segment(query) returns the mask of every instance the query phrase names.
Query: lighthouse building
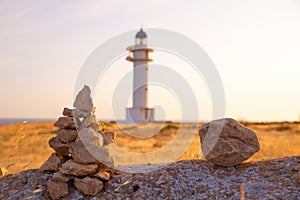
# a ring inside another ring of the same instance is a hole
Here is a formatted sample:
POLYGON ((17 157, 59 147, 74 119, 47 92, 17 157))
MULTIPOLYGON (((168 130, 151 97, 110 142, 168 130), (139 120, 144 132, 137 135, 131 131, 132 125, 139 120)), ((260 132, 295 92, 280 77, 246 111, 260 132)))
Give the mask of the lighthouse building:
POLYGON ((147 47, 147 35, 142 29, 142 27, 135 37, 135 45, 127 47, 127 49, 131 54, 125 59, 133 63, 133 104, 131 108, 126 108, 126 121, 130 123, 148 123, 154 120, 154 109, 148 107, 148 63, 153 61, 149 56, 150 53, 153 52, 153 49, 147 47))

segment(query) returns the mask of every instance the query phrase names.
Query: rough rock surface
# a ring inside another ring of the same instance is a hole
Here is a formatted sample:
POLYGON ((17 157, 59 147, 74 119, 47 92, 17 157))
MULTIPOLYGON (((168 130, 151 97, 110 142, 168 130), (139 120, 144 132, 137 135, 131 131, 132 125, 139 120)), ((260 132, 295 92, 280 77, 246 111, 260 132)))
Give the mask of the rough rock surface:
POLYGON ((77 141, 81 141, 85 144, 88 144, 93 145, 97 147, 102 147, 103 145, 103 137, 97 132, 94 129, 90 128, 84 128, 79 131, 78 136, 76 140, 77 141))
POLYGON ((96 131, 99 130, 99 124, 97 118, 93 115, 85 117, 83 121, 81 123, 79 128, 81 129, 85 127, 90 127, 96 131))
POLYGON ((73 119, 73 117, 60 117, 54 124, 54 126, 62 129, 64 128, 67 129, 74 129, 76 128, 75 123, 73 119))
POLYGON ((89 87, 85 85, 83 89, 78 93, 75 100, 73 104, 74 107, 78 109, 90 112, 93 110, 93 106, 92 99, 90 96, 91 95, 91 91, 89 87))
POLYGON ((58 171, 59 167, 61 164, 61 160, 59 156, 54 153, 52 153, 50 157, 48 159, 40 168, 41 171, 58 171))
POLYGON ((53 181, 50 178, 47 182, 47 186, 49 194, 52 199, 60 199, 60 198, 68 196, 69 194, 68 188, 68 184, 66 183, 57 182, 53 181))
POLYGON ((73 117, 73 110, 68 108, 64 108, 63 113, 62 112, 63 116, 73 117))
MULTIPOLYGON (((144 174, 130 174, 124 173, 114 174, 111 178, 105 185, 105 189, 101 190, 94 198, 90 196, 86 196, 76 190, 72 187, 69 188, 69 196, 62 198, 63 200, 80 199, 161 199, 264 199, 300 199, 300 157, 286 157, 286 158, 243 164, 232 167, 220 167, 204 161, 198 160, 191 160, 174 163, 156 171, 144 174)), ((41 199, 50 199, 47 189, 46 182, 52 175, 46 172, 41 172, 37 170, 28 170, 15 175, 10 175, 0 178, 0 199, 23 199, 28 198, 36 200, 41 199)))
POLYGON ((57 132, 57 136, 62 142, 67 143, 74 141, 75 141, 75 140, 77 136, 77 130, 75 129, 59 129, 57 132))
POLYGON ((72 157, 76 162, 84 164, 97 163, 99 162, 87 149, 85 145, 80 141, 77 141, 70 144, 70 148, 69 151, 72 157))
POLYGON ((74 185, 76 189, 84 194, 89 195, 95 195, 100 192, 100 191, 103 187, 103 183, 96 178, 86 177, 82 179, 78 178, 75 178, 74 183, 74 185))
POLYGON ((217 165, 224 166, 233 166, 239 164, 250 157, 256 152, 260 150, 260 146, 255 132, 248 128, 238 123, 235 119, 226 118, 224 119, 216 120, 202 126, 199 130, 202 151, 205 157, 208 161, 217 165))
POLYGON ((73 180, 73 176, 67 175, 65 175, 60 172, 55 172, 52 177, 52 179, 53 181, 66 183, 70 181, 71 180, 73 180))
POLYGON ((78 109, 73 109, 72 111, 72 115, 76 118, 85 118, 91 115, 91 113, 95 112, 94 111, 93 109, 92 112, 90 112, 78 109))
POLYGON ((63 162, 61 169, 60 167, 60 172, 63 174, 68 175, 81 176, 90 175, 88 174, 93 174, 97 171, 98 165, 96 164, 85 165, 77 163, 72 160, 69 160, 64 163, 63 162))
POLYGON ((49 146, 54 149, 57 154, 61 156, 67 156, 69 153, 69 145, 67 144, 65 144, 60 141, 58 137, 54 137, 49 140, 49 146))

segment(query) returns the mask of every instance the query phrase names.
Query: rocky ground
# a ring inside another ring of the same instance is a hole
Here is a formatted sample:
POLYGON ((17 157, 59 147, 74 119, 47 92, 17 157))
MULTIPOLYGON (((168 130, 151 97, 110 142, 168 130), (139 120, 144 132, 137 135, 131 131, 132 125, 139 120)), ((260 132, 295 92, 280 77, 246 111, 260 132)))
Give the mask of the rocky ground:
MULTIPOLYGON (((115 172, 110 181, 106 182, 104 187, 96 197, 85 196, 73 188, 69 189, 70 195, 63 199, 208 199, 300 199, 300 156, 296 157, 288 157, 280 159, 242 164, 235 167, 219 167, 204 161, 196 160, 180 161, 169 165, 161 169, 147 173, 136 174, 120 172, 115 172)), ((46 188, 46 182, 52 175, 52 174, 35 170, 27 170, 18 174, 5 176, 0 179, 0 199, 50 199, 49 195, 46 188)))

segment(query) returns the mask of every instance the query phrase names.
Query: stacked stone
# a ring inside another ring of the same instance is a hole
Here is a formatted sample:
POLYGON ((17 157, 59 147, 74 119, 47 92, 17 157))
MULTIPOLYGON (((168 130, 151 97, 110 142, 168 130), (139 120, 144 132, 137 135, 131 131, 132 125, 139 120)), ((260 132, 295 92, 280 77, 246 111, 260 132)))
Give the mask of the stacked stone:
POLYGON ((106 133, 99 130, 99 124, 95 114, 95 107, 94 107, 90 96, 91 92, 88 86, 84 86, 77 96, 73 105, 75 109, 64 108, 63 113, 64 117, 60 117, 55 123, 54 126, 58 127, 57 136, 50 139, 49 142, 50 147, 54 149, 55 152, 49 158, 40 168, 43 171, 54 171, 52 178, 47 181, 47 185, 50 196, 53 199, 59 199, 69 195, 69 187, 74 187, 79 191, 87 195, 96 195, 103 187, 106 181, 110 181, 110 170, 107 166, 113 165, 113 161, 110 159, 108 151, 108 145, 113 142, 114 136, 113 132, 108 132, 106 133))

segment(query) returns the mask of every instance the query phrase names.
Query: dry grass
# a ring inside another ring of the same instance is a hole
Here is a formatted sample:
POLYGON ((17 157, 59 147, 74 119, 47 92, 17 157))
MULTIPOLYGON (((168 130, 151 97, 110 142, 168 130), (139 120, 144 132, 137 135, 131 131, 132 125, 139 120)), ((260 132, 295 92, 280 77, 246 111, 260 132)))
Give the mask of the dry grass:
POLYGON ((28 123, 8 125, 0 126, 0 141, 1 145, 0 152, 0 166, 5 169, 10 173, 16 173, 26 169, 37 168, 48 158, 52 151, 48 144, 48 140, 55 135, 56 128, 53 126, 53 122, 42 122, 40 123, 28 123))
POLYGON ((278 158, 288 156, 300 156, 300 123, 271 123, 269 124, 249 124, 248 127, 256 131, 261 147, 261 150, 248 160, 250 161, 255 160, 260 160, 278 158))
MULTIPOLYGON (((181 129, 184 134, 180 140, 174 138, 178 137, 179 124, 156 124, 152 126, 135 127, 131 125, 124 124, 119 127, 115 124, 106 123, 106 130, 113 130, 116 134, 116 141, 115 145, 124 151, 136 153, 154 153, 171 145, 165 161, 168 161, 167 157, 171 157, 180 151, 180 147, 184 147, 188 146, 178 160, 203 158, 200 149, 199 137, 194 130, 191 124, 184 124, 181 129), (140 133, 138 132, 148 133, 149 138, 137 138, 124 133, 124 131, 133 135, 140 133), (186 144, 187 138, 192 138, 190 147, 186 144), (155 134, 161 128, 163 129, 157 134, 155 134)), ((0 141, 1 145, 0 152, 0 166, 8 170, 8 173, 16 173, 25 169, 38 168, 49 156, 53 151, 48 145, 48 140, 55 135, 56 128, 53 126, 53 122, 40 122, 38 123, 33 123, 19 124, 0 126, 0 141)), ((268 124, 247 124, 247 126, 256 131, 262 149, 246 162, 277 158, 288 156, 300 156, 300 124, 294 123, 270 123, 268 124)), ((150 157, 148 160, 143 157, 128 156, 128 152, 115 156, 118 164, 150 163, 161 162, 163 154, 158 154, 161 156, 150 157)))

